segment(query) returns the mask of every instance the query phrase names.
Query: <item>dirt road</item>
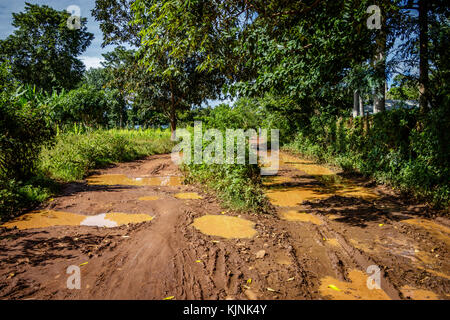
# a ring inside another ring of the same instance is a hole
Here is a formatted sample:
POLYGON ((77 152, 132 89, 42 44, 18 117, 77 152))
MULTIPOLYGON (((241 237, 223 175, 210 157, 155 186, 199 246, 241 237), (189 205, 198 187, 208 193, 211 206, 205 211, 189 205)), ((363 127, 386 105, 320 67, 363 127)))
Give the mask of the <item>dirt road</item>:
POLYGON ((2 299, 315 299, 450 299, 450 222, 443 218, 428 218, 430 211, 424 206, 408 204, 387 188, 368 184, 360 179, 342 177, 325 167, 282 153, 279 176, 264 179, 268 197, 276 208, 273 215, 250 215, 224 210, 216 199, 197 187, 182 184, 181 174, 168 155, 151 156, 144 160, 121 164, 98 172, 84 182, 68 184, 63 193, 38 211, 22 216, 0 228, 0 295, 2 299), (67 289, 67 269, 70 265, 79 266, 81 271, 81 289, 67 289), (381 289, 369 289, 367 285, 368 273, 380 271, 381 289))

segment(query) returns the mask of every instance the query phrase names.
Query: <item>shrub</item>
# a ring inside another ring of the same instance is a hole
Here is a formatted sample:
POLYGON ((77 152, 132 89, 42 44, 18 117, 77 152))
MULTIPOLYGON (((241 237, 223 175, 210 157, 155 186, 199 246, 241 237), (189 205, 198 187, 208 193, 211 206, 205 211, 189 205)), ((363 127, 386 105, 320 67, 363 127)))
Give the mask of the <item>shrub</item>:
POLYGON ((290 149, 315 158, 321 161, 326 161, 338 165, 345 170, 356 170, 367 176, 371 176, 380 182, 389 183, 406 192, 411 192, 420 199, 426 199, 438 207, 448 207, 450 203, 450 142, 450 115, 444 106, 430 111, 427 115, 421 115, 417 110, 399 109, 376 114, 372 116, 367 120, 370 124, 368 130, 364 129, 364 118, 349 119, 345 117, 341 119, 328 116, 316 116, 312 117, 309 125, 299 132, 295 140, 285 147, 290 149))

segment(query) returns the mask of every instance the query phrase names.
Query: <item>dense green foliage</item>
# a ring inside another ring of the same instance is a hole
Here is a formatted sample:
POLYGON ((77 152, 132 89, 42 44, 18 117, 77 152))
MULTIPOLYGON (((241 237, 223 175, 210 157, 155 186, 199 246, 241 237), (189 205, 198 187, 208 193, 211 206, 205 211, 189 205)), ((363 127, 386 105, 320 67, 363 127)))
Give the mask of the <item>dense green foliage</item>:
POLYGON ((450 117, 446 107, 433 110, 423 119, 417 109, 410 110, 402 109, 377 114, 369 119, 361 118, 354 119, 320 116, 312 117, 309 126, 301 130, 295 140, 287 146, 291 150, 325 161, 336 164, 345 170, 356 170, 367 176, 372 176, 380 182, 390 184, 406 192, 415 194, 418 198, 427 199, 437 206, 446 207, 450 204, 450 146, 450 117), (418 127, 419 122, 425 124, 424 129, 418 127))
POLYGON ((23 84, 30 84, 46 91, 75 88, 82 78, 84 70, 84 64, 77 57, 86 50, 93 38, 93 34, 87 32, 86 19, 82 19, 79 30, 72 30, 67 27, 67 21, 70 15, 65 11, 58 11, 45 5, 41 6, 27 3, 24 12, 13 14, 13 25, 16 29, 13 34, 4 40, 0 40, 0 61, 9 61, 12 67, 12 74, 23 84))
POLYGON ((6 179, 0 179, 0 219, 7 219, 18 214, 23 210, 38 204, 59 191, 58 182, 68 182, 82 179, 88 174, 90 170, 121 161, 129 161, 149 155, 169 152, 174 144, 170 139, 170 132, 158 130, 107 130, 85 131, 75 128, 70 132, 63 133, 57 136, 54 146, 48 146, 40 152, 37 150, 33 176, 21 182, 14 178, 6 179))

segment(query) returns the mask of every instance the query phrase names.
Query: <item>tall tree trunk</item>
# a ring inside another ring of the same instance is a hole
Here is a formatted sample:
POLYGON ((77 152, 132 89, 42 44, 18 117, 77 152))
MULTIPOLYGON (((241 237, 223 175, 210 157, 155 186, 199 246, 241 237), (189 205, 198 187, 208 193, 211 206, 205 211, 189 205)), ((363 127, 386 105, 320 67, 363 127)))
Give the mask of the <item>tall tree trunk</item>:
POLYGON ((177 124, 176 109, 174 104, 172 103, 170 108, 170 119, 171 137, 172 140, 176 140, 176 128, 177 124))
POLYGON ((359 112, 360 116, 364 116, 365 114, 364 106, 364 102, 362 97, 363 96, 359 95, 359 112))
POLYGON ((171 131, 171 140, 174 141, 176 140, 176 127, 177 123, 176 110, 176 105, 173 88, 173 84, 171 80, 170 82, 171 94, 171 102, 169 116, 171 131))
POLYGON ((425 113, 428 109, 428 84, 429 80, 428 69, 428 13, 427 0, 419 0, 419 29, 420 33, 419 38, 420 45, 419 82, 419 106, 421 111, 425 113))
POLYGON ((360 115, 359 112, 359 102, 360 98, 359 95, 358 90, 355 90, 354 93, 354 98, 353 113, 352 111, 353 118, 354 118, 360 115))
POLYGON ((378 32, 376 41, 377 47, 375 59, 375 71, 377 76, 380 80, 379 84, 376 86, 374 94, 374 100, 373 113, 376 113, 385 111, 385 104, 386 72, 386 65, 385 61, 386 49, 386 24, 383 18, 382 27, 378 32))

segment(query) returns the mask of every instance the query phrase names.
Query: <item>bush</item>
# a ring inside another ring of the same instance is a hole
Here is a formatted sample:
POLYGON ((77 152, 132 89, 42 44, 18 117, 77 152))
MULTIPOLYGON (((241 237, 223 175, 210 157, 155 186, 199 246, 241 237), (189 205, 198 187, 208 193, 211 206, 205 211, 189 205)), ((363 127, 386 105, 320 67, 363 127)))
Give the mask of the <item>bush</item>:
POLYGON ((438 207, 448 207, 450 203, 450 157, 450 115, 444 106, 430 111, 426 116, 420 114, 417 110, 399 109, 376 114, 368 118, 369 130, 365 129, 364 118, 349 119, 324 116, 316 116, 312 117, 309 125, 299 132, 296 138, 287 148, 315 158, 321 161, 330 162, 339 166, 345 170, 356 170, 367 176, 372 176, 379 182, 391 184, 406 192, 411 192, 420 199, 428 200, 438 207))
MULTIPOLYGON (((204 162, 200 164, 183 164, 182 168, 185 172, 188 181, 198 183, 204 185, 207 189, 214 190, 218 197, 223 203, 227 207, 238 210, 264 213, 269 211, 269 203, 261 187, 260 169, 257 164, 212 164, 204 162)), ((202 152, 211 142, 203 141, 202 152)), ((249 145, 246 137, 246 155, 249 151, 249 145)), ((226 149, 226 139, 224 139, 224 153, 226 149)), ((235 153, 237 148, 237 144, 235 144, 235 153)), ((222 131, 223 136, 225 131, 222 131)))
POLYGON ((48 121, 47 111, 45 107, 36 103, 36 101, 30 100, 23 96, 32 88, 24 89, 19 88, 16 93, 2 92, 0 98, 0 179, 9 180, 14 178, 19 181, 29 178, 34 172, 39 153, 42 146, 50 143, 54 135, 54 131, 48 121))

